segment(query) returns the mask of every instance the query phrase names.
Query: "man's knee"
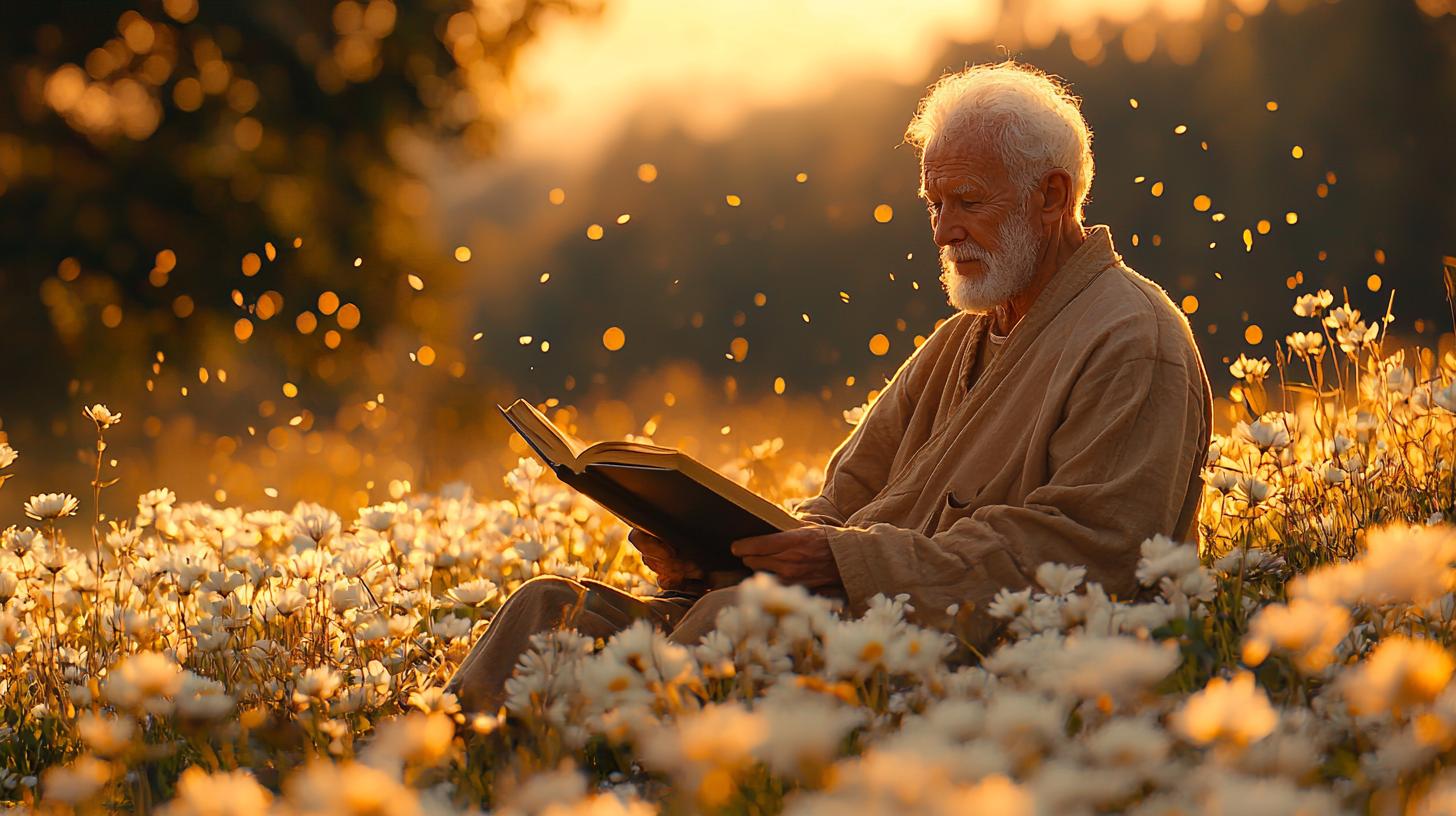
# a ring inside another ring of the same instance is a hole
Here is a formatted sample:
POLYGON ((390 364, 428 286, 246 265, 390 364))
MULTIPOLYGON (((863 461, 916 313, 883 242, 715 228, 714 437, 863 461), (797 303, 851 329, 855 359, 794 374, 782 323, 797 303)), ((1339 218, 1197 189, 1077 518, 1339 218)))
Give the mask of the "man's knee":
POLYGON ((710 591, 697 601, 692 606, 674 628, 670 639, 682 645, 696 645, 701 638, 715 629, 718 616, 721 611, 737 604, 740 595, 738 587, 734 586, 710 591))
POLYGON ((530 614, 534 616, 563 616, 571 610, 584 605, 587 587, 569 578, 553 575, 543 575, 528 580, 514 591, 498 614, 530 614), (508 612, 507 607, 518 607, 508 612))

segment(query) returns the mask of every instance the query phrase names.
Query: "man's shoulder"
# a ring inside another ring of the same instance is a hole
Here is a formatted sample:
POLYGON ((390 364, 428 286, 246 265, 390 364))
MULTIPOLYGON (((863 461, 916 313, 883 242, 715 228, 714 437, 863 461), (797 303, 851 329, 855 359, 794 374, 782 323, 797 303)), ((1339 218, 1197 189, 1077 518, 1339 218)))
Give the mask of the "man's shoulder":
POLYGON ((1147 357, 1186 364, 1200 360, 1188 319, 1160 285, 1119 262, 1097 277, 1077 298, 1083 308, 1077 310, 1078 323, 1087 323, 1087 329, 1122 356, 1147 357))

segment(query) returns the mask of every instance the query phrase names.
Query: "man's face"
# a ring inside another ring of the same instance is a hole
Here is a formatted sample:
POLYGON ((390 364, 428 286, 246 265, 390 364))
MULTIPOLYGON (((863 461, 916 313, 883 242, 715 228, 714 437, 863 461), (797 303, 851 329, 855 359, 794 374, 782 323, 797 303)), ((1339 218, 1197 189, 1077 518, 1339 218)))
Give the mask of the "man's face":
POLYGON ((1041 242, 1030 221, 1028 207, 1029 192, 1014 185, 1002 160, 983 137, 956 136, 931 140, 922 159, 922 186, 942 264, 942 282, 952 305, 967 312, 987 312, 1023 291, 1031 281, 1041 242))

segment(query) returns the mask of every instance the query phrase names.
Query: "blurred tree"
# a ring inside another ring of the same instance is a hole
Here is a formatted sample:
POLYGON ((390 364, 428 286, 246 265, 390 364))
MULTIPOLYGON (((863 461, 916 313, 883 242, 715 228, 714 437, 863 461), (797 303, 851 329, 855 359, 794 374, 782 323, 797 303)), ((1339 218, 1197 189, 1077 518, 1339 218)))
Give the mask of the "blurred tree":
POLYGON ((237 340, 286 372, 307 370, 335 383, 358 373, 365 344, 351 339, 351 333, 368 338, 397 320, 430 319, 435 311, 405 297, 403 268, 426 261, 418 229, 429 221, 427 190, 403 168, 413 145, 449 140, 474 153, 490 152, 499 125, 517 103, 509 85, 515 60, 548 12, 595 13, 596 0, 414 0, 198 2, 194 0, 70 0, 10 5, 0 43, 0 302, 27 303, 39 293, 45 309, 7 309, 0 375, 13 396, 3 407, 35 418, 72 413, 66 402, 104 367, 133 364, 138 385, 158 350, 184 370, 197 370, 201 349, 219 349, 210 364, 241 355, 237 340), (295 235, 308 245, 307 252, 292 254, 295 235))

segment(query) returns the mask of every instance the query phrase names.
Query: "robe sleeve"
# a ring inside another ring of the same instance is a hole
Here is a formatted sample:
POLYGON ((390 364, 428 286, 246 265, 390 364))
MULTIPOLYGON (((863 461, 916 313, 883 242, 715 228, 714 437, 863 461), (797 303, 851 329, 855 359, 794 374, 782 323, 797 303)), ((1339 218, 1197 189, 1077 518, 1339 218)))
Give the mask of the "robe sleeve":
POLYGON ((988 641, 996 628, 984 610, 1001 587, 1019 590, 1031 584, 1038 565, 1050 561, 1087 567, 1087 581, 1100 582, 1108 593, 1127 598, 1138 589, 1135 574, 1141 542, 1152 534, 1172 534, 1183 506, 1191 472, 1206 448, 1209 423, 1202 373, 1179 361, 1095 354, 1072 387, 1046 448, 1050 473, 1047 483, 1032 489, 1021 506, 983 505, 933 535, 882 523, 830 531, 830 544, 853 610, 862 610, 873 595, 908 593, 918 619, 931 624, 949 624, 948 604, 968 609, 971 642, 988 641))
POLYGON ((796 507, 794 514, 806 521, 833 526, 843 526, 848 518, 875 497, 888 481, 891 468, 930 370, 942 355, 954 351, 952 319, 942 325, 905 360, 847 438, 833 452, 826 467, 824 487, 819 495, 806 500, 796 507))

